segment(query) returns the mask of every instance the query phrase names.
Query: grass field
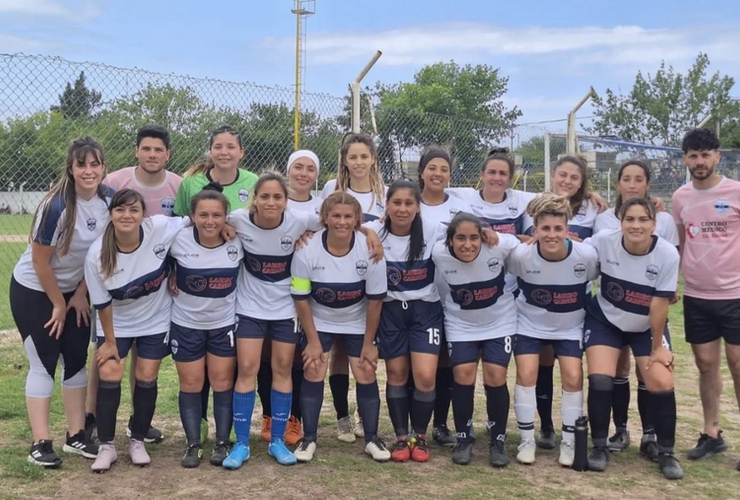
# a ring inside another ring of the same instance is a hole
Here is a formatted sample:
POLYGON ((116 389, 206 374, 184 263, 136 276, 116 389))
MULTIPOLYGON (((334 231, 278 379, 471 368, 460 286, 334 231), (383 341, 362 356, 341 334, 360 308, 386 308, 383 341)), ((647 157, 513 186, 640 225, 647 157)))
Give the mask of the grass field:
MULTIPOLYGON (((539 449, 535 466, 524 466, 514 463, 505 470, 494 470, 488 465, 482 384, 479 380, 476 398, 476 431, 478 436, 473 463, 466 467, 452 465, 448 451, 431 444, 432 460, 426 464, 376 464, 363 454, 360 442, 350 445, 335 441, 331 402, 325 401, 318 451, 314 462, 287 468, 277 466, 267 454, 266 445, 258 438, 259 416, 255 411, 253 423, 253 459, 239 471, 231 472, 212 467, 205 460, 199 469, 185 470, 178 464, 185 445, 177 410, 177 379, 171 360, 166 361, 159 379, 160 393, 155 422, 168 436, 162 444, 149 446, 154 465, 145 469, 134 468, 125 454, 125 423, 129 408, 128 391, 124 391, 118 429, 119 462, 109 474, 95 476, 89 471, 90 460, 65 455, 63 469, 46 471, 25 462, 31 437, 27 421, 23 395, 27 367, 16 332, 9 332, 0 341, 0 499, 56 498, 81 500, 88 498, 167 498, 174 495, 187 499, 238 497, 267 498, 449 498, 472 499, 500 498, 575 499, 662 499, 683 500, 740 498, 740 472, 735 470, 740 440, 740 420, 728 372, 724 371, 726 383, 722 404, 723 411, 722 426, 731 450, 704 462, 692 462, 685 458, 685 451, 694 445, 702 424, 696 371, 687 345, 683 342, 680 304, 671 308, 671 323, 676 354, 677 397, 679 408, 677 451, 687 477, 681 482, 669 482, 661 478, 656 465, 639 457, 635 444, 624 452, 612 455, 612 464, 606 473, 579 473, 557 466, 557 451, 544 452, 539 449)), ((64 433, 64 414, 57 388, 52 405, 53 435, 60 451, 64 433)), ((507 448, 513 460, 518 442, 512 408, 510 415, 507 448)), ((634 444, 640 439, 639 422, 634 395, 629 426, 634 444)), ((388 441, 393 434, 384 404, 381 410, 381 433, 388 441)), ((559 399, 556 395, 555 416, 559 414, 559 399)), ((513 362, 510 371, 510 389, 513 384, 513 362)), ((206 444, 205 457, 210 455, 210 444, 206 444)))

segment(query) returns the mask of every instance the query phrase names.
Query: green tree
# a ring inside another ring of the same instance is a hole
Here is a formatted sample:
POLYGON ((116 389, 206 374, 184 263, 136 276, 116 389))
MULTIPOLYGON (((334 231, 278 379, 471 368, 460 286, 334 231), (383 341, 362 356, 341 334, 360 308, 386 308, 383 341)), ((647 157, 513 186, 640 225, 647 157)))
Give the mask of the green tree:
POLYGON ((87 118, 92 116, 94 109, 100 105, 101 99, 101 93, 87 88, 85 75, 83 70, 75 81, 73 86, 67 81, 65 89, 59 96, 59 106, 53 106, 51 111, 59 111, 65 118, 70 119, 87 118))

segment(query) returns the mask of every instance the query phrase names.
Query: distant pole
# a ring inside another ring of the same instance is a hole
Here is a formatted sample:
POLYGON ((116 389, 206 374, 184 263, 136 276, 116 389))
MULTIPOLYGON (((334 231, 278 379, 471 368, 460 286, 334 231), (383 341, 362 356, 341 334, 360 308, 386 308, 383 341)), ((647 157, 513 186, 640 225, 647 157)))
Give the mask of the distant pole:
POLYGON ((305 18, 315 13, 315 0, 294 0, 294 7, 291 12, 296 16, 295 64, 295 85, 294 108, 294 150, 300 149, 300 102, 305 69, 305 18))
POLYGON ((549 131, 546 131, 544 137, 544 163, 543 167, 544 171, 544 176, 545 190, 548 191, 550 190, 550 162, 551 154, 550 135, 549 131))
POLYGON ((360 116, 361 90, 360 83, 381 56, 382 56, 382 52, 378 49, 369 62, 358 75, 354 81, 350 84, 350 88, 352 101, 352 107, 351 124, 352 132, 359 133, 361 124, 360 116))
POLYGON ((567 122, 566 155, 577 155, 578 153, 577 137, 576 132, 576 112, 593 96, 597 94, 596 93, 592 86, 587 93, 572 110, 568 115, 567 122))

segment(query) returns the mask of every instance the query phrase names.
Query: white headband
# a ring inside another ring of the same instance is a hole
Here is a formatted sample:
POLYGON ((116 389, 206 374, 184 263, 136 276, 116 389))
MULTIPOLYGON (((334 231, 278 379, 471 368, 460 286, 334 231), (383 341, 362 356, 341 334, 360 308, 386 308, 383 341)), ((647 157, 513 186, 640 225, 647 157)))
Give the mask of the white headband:
POLYGON ((303 158, 309 158, 316 164, 317 175, 320 167, 320 163, 319 159, 315 153, 309 150, 298 150, 290 155, 287 166, 286 170, 286 174, 289 172, 290 168, 298 159, 303 158))

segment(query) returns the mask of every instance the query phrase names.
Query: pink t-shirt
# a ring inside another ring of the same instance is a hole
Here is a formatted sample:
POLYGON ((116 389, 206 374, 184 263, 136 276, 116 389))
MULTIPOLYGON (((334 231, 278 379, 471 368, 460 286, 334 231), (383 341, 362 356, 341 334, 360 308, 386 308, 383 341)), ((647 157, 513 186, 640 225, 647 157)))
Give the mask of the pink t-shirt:
POLYGON ((163 183, 158 186, 152 187, 144 186, 136 179, 135 172, 137 167, 127 167, 111 173, 104 179, 103 183, 117 191, 126 188, 132 189, 142 194, 147 205, 147 215, 163 214, 172 217, 176 195, 182 179, 179 175, 166 171, 166 177, 163 183))
POLYGON ((717 185, 708 189, 698 190, 690 183, 683 186, 674 193, 672 204, 673 215, 676 223, 684 226, 685 236, 682 264, 686 295, 695 298, 711 300, 725 300, 740 299, 740 182, 723 177, 717 185))

